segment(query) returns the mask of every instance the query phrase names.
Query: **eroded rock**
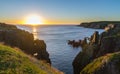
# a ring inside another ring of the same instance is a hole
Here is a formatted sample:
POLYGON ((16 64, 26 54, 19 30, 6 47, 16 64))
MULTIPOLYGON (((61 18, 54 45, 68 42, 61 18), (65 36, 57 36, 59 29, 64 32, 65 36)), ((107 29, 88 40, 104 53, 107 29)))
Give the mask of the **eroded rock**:
MULTIPOLYGON (((81 71, 81 74, 116 74, 116 73, 114 73, 110 72, 112 73, 106 72, 109 70, 105 68, 104 67, 104 72, 102 73, 102 66, 99 72, 96 71, 96 69, 94 73, 90 72, 92 73, 86 73, 88 72, 88 68, 85 73, 84 71, 83 73, 83 69, 87 67, 87 66, 91 61, 91 63, 94 62, 93 60, 100 57, 105 55, 109 53, 119 52, 120 50, 120 28, 116 27, 110 27, 108 30, 99 35, 99 33, 97 31, 91 36, 89 43, 88 43, 83 46, 82 45, 82 50, 76 57, 73 62, 74 74, 80 74, 81 71), (87 56, 87 60, 86 58, 87 56)), ((92 65, 91 67, 90 71, 92 69, 92 65)), ((108 69, 110 70, 113 68, 108 69)), ((107 67, 109 67, 108 64, 107 67)), ((118 72, 117 74, 120 74, 118 72)), ((114 68, 113 70, 115 70, 114 68)))

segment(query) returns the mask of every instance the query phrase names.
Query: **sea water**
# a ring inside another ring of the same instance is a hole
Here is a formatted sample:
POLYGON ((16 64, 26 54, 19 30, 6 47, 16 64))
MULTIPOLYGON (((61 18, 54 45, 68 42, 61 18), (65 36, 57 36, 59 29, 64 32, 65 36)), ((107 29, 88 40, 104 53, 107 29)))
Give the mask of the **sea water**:
POLYGON ((93 29, 80 27, 72 25, 71 27, 71 25, 67 26, 69 25, 65 26, 61 25, 48 26, 44 25, 46 26, 19 26, 21 25, 17 26, 18 28, 31 32, 29 33, 33 33, 35 39, 39 39, 44 40, 47 46, 47 50, 50 56, 51 62, 52 62, 52 66, 53 66, 61 71, 62 71, 66 74, 73 74, 73 70, 72 63, 75 57, 81 50, 81 48, 74 48, 70 46, 67 44, 68 40, 76 40, 76 41, 80 39, 84 39, 84 37, 90 37, 94 32, 95 31, 99 31, 100 33, 104 31, 100 29, 93 29))

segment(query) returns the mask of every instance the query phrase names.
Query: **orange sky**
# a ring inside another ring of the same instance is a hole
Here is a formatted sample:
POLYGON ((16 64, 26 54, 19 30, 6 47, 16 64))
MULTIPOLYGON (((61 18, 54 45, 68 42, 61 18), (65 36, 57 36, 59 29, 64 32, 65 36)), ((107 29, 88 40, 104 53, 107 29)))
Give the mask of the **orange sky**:
POLYGON ((8 23, 13 24, 26 24, 22 21, 26 21, 25 20, 24 18, 30 14, 38 14, 38 15, 43 17, 44 21, 44 24, 78 24, 83 22, 100 21, 120 21, 120 14, 119 16, 120 10, 120 0, 119 1, 109 0, 75 0, 77 1, 73 0, 1 0, 0 5, 0 10, 1 8, 0 15, 0 22, 8 23))
MULTIPOLYGON (((76 21, 74 22, 70 20, 71 21, 65 20, 45 20, 45 19, 41 22, 43 22, 43 24, 51 25, 56 24, 79 24, 80 22, 81 21, 76 21)), ((22 18, 24 19, 2 19, 2 23, 3 22, 11 24, 27 24, 25 23, 26 19, 22 18)))

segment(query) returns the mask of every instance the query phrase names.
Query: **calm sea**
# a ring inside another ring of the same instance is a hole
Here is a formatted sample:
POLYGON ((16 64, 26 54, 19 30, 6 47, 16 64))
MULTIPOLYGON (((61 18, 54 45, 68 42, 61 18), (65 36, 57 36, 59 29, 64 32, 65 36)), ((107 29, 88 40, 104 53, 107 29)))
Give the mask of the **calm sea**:
POLYGON ((47 45, 47 50, 50 55, 50 58, 52 62, 52 66, 53 66, 58 69, 66 73, 67 74, 73 74, 72 62, 75 57, 81 50, 81 48, 74 48, 70 46, 67 44, 67 40, 71 40, 75 39, 76 40, 83 39, 85 37, 90 37, 94 32, 95 31, 103 32, 103 30, 97 29, 92 29, 86 28, 75 26, 16 26, 19 28, 30 32, 33 33, 33 34, 36 40, 37 38, 40 39, 41 39, 45 41, 47 45))

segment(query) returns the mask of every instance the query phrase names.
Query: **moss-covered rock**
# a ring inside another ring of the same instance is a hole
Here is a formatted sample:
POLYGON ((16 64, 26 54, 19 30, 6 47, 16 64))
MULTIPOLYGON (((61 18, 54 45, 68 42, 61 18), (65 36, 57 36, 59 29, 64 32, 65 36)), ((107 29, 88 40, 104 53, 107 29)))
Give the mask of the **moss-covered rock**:
POLYGON ((72 65, 73 65, 74 74, 76 74, 80 73, 80 72, 90 61, 90 56, 84 53, 80 52, 75 58, 72 65))
POLYGON ((93 58, 94 50, 98 50, 95 48, 98 46, 94 45, 95 46, 92 45, 88 45, 88 44, 84 46, 82 51, 76 56, 72 64, 73 66, 74 74, 79 74, 82 69, 93 60, 93 58))
POLYGON ((93 61, 84 68, 80 73, 81 74, 120 74, 120 52, 116 52, 116 53, 107 54, 104 56, 98 58, 93 61))

